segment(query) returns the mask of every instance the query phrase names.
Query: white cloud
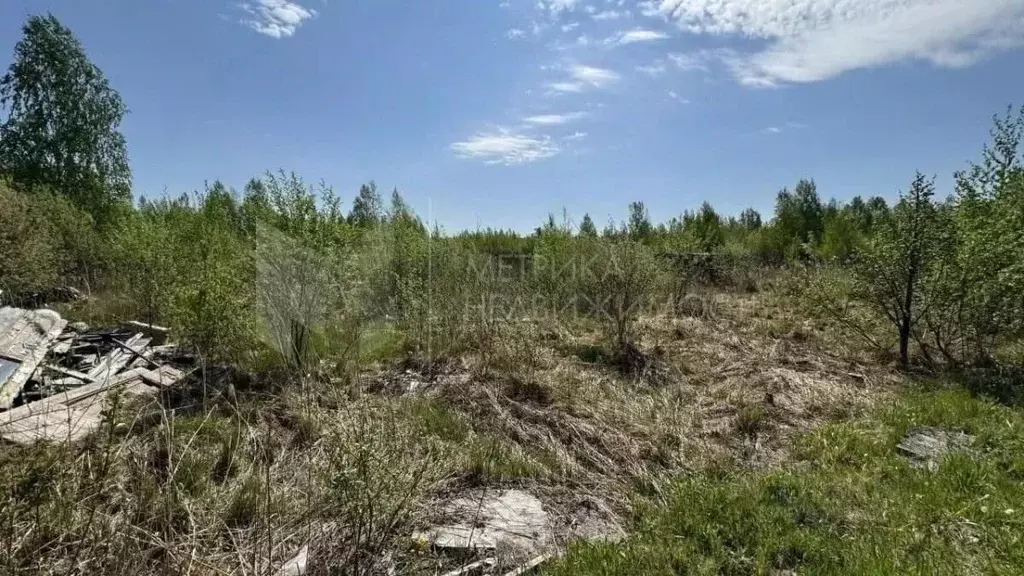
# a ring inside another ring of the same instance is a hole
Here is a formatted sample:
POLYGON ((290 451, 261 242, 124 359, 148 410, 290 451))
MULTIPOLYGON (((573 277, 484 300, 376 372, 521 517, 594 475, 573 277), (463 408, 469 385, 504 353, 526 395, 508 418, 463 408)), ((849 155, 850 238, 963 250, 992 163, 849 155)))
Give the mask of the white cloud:
POLYGON ((580 22, 572 22, 561 26, 561 30, 564 32, 570 32, 580 26, 580 22))
POLYGON ((708 51, 698 51, 689 53, 672 53, 668 54, 668 59, 678 68, 685 71, 696 70, 707 70, 708 61, 713 57, 713 53, 708 51))
POLYGON ((662 60, 658 60, 649 65, 641 65, 636 67, 636 70, 651 77, 656 77, 664 74, 667 70, 666 63, 662 60))
POLYGON ((579 93, 588 88, 603 88, 620 80, 621 76, 613 70, 583 65, 574 65, 568 69, 569 79, 550 83, 546 85, 548 95, 562 93, 579 93))
POLYGON ((772 126, 767 128, 766 128, 761 132, 768 134, 778 134, 782 132, 782 130, 780 127, 772 126))
POLYGON ((614 10, 605 10, 598 13, 592 15, 593 20, 605 21, 616 20, 626 15, 626 13, 614 10))
POLYGON ((313 18, 318 14, 315 10, 306 8, 297 3, 286 0, 258 0, 253 3, 244 3, 239 6, 250 15, 241 22, 259 33, 275 38, 291 37, 304 21, 313 18))
POLYGON ((724 62, 741 83, 754 86, 821 81, 854 70, 913 60, 925 61, 941 67, 965 67, 992 54, 1024 46, 1024 0, 648 0, 639 4, 645 14, 663 16, 690 33, 714 35, 738 35, 769 40, 767 47, 757 52, 723 57, 724 62))
POLYGON ((580 140, 586 137, 589 133, 577 131, 572 134, 564 138, 565 140, 570 142, 580 140))
POLYGON ((537 5, 540 8, 548 11, 554 15, 556 15, 564 11, 573 11, 580 0, 538 0, 537 5))
POLYGON ((578 93, 584 91, 584 84, 580 82, 566 82, 553 82, 546 85, 549 93, 578 93))
POLYGON ((616 82, 621 78, 619 74, 612 70, 589 66, 581 65, 576 65, 569 69, 571 78, 576 82, 600 88, 616 82))
POLYGON ((683 104, 688 104, 691 102, 687 99, 683 98, 677 93, 675 91, 669 90, 667 93, 670 99, 674 100, 683 104))
POLYGON ((459 158, 480 160, 487 164, 515 165, 528 163, 552 157, 561 152, 560 146, 547 135, 533 136, 515 132, 504 128, 498 128, 495 132, 480 133, 465 141, 452 143, 450 147, 459 158))
POLYGON ((517 28, 512 28, 507 31, 506 37, 510 39, 517 39, 521 38, 525 35, 525 31, 521 29, 517 28))
POLYGON ((637 28, 629 31, 622 32, 606 40, 606 44, 623 45, 641 42, 646 42, 662 40, 670 37, 665 32, 646 29, 637 28))
POLYGON ((562 114, 558 114, 536 115, 527 117, 522 120, 528 123, 538 125, 561 125, 588 117, 588 113, 580 111, 562 114))

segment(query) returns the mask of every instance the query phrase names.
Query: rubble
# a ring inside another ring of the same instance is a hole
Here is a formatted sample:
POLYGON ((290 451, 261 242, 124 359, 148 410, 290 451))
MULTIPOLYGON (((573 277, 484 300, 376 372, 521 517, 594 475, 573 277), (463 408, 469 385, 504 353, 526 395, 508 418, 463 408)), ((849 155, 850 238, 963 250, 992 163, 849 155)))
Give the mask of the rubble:
POLYGON ((533 554, 542 552, 551 546, 553 537, 548 515, 540 501, 534 496, 524 491, 511 489, 483 493, 454 500, 447 505, 445 513, 456 520, 452 523, 433 527, 427 531, 414 534, 414 539, 427 541, 437 548, 476 549, 494 550, 500 546, 533 554))
POLYGON ((167 358, 175 353, 176 346, 166 344, 167 328, 132 321, 114 329, 91 330, 81 322, 70 325, 52 310, 26 310, 4 306, 0 311, 0 437, 7 441, 26 444, 38 441, 73 441, 86 436, 100 425, 102 411, 112 393, 138 397, 152 396, 183 379, 185 372, 169 364, 167 358))
POLYGON ((42 361, 50 346, 59 336, 67 324, 57 313, 47 310, 32 311, 3 307, 0 311, 0 409, 9 409, 22 389, 35 372, 36 366, 42 361))
POLYGON ((924 427, 910 430, 898 446, 899 450, 905 454, 915 465, 925 467, 931 470, 935 469, 944 456, 951 452, 968 450, 973 442, 974 438, 962 432, 955 432, 933 427, 924 427))

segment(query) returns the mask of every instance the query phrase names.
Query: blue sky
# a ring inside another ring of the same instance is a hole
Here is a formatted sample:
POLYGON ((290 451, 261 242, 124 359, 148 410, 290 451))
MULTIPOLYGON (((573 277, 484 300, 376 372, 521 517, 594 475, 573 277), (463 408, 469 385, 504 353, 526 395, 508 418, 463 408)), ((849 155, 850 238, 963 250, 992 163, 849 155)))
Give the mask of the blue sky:
POLYGON ((978 156, 993 115, 1024 101, 1024 0, 246 0, 5 0, 0 7, 0 64, 6 67, 26 15, 50 11, 73 30, 131 108, 122 128, 128 140, 137 195, 179 194, 218 178, 239 189, 248 178, 269 169, 295 170, 309 181, 324 180, 349 201, 363 182, 374 179, 385 192, 397 186, 418 211, 450 229, 487 225, 529 230, 564 207, 577 220, 588 211, 599 225, 624 216, 628 202, 642 199, 658 221, 710 200, 721 212, 736 213, 748 205, 769 214, 777 190, 804 177, 816 178, 822 196, 847 199, 856 194, 894 197, 918 170, 939 175, 940 191, 951 191, 952 172, 978 156))

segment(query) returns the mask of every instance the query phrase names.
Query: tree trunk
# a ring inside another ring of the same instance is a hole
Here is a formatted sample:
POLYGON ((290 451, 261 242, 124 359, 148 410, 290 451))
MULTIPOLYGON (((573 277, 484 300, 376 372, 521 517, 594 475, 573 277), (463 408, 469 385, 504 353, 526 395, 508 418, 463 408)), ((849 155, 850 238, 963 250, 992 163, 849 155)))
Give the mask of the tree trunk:
POLYGON ((911 333, 910 326, 910 318, 909 315, 904 317, 900 326, 899 342, 900 348, 900 362, 903 369, 907 369, 909 365, 909 342, 911 333))

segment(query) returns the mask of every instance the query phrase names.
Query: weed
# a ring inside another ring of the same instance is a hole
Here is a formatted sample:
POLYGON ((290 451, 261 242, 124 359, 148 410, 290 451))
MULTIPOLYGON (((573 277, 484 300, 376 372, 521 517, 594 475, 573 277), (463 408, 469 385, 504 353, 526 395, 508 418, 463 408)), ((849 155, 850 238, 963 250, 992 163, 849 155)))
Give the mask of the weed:
POLYGON ((735 426, 738 432, 748 437, 752 438, 767 428, 768 424, 768 414, 762 406, 754 404, 744 404, 737 412, 735 426))

